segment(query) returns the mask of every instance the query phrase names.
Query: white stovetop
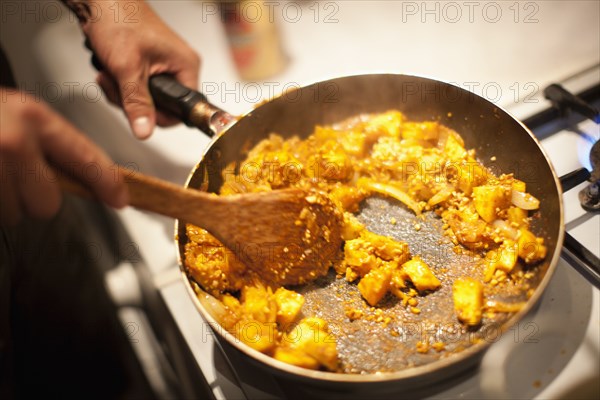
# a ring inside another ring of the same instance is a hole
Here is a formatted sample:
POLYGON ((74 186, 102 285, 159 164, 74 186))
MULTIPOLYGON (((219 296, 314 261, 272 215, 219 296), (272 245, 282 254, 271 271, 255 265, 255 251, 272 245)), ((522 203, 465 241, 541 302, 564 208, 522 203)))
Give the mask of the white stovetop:
MULTIPOLYGON (((548 104, 540 98, 542 88, 600 62, 600 3, 596 1, 553 1, 518 2, 511 1, 451 2, 377 1, 272 1, 284 49, 290 59, 287 69, 279 75, 259 84, 240 82, 230 57, 223 29, 210 4, 198 1, 150 1, 159 14, 203 56, 201 79, 211 101, 234 114, 245 113, 261 100, 279 92, 285 85, 301 85, 331 77, 370 72, 392 72, 429 76, 468 88, 506 108, 518 117, 524 117, 548 104)), ((131 137, 121 113, 101 100, 96 102, 84 97, 83 89, 93 85, 94 75, 76 23, 64 9, 57 14, 42 0, 37 7, 16 2, 16 12, 3 9, 0 40, 11 60, 20 84, 31 91, 54 96, 52 103, 106 149, 120 163, 136 163, 141 170, 178 183, 183 183, 190 169, 198 160, 208 141, 201 133, 183 126, 157 130, 150 140, 140 143, 131 137), (79 83, 72 97, 67 90, 72 82, 79 83), (63 90, 57 96, 50 90, 57 87, 63 90)), ((494 346, 486 360, 504 363, 504 380, 468 381, 445 397, 560 397, 581 383, 599 376, 600 335, 598 331, 599 294, 562 263, 545 300, 549 302, 545 310, 556 312, 574 324, 570 334, 555 329, 557 324, 547 314, 534 316, 541 327, 537 343, 525 343, 520 339, 528 332, 515 332, 520 357, 503 355, 502 345, 494 346), (563 359, 545 350, 562 345, 563 359), (527 374, 515 369, 516 363, 526 366, 527 374)), ((176 318, 181 315, 183 334, 191 338, 201 321, 178 283, 172 220, 128 209, 118 213, 157 280, 176 318)), ((211 354, 202 354, 207 342, 196 348, 199 362, 211 384, 219 376, 211 367, 211 354)), ((560 164, 563 138, 552 138, 544 143, 555 163, 560 164)), ((216 396, 230 398, 240 394, 236 388, 215 386, 216 396)), ((582 240, 594 242, 600 235, 598 224, 590 233, 581 233, 582 240)), ((567 212, 567 223, 578 218, 577 212, 567 212)), ((569 171, 572 166, 562 168, 557 165, 558 174, 569 171)))

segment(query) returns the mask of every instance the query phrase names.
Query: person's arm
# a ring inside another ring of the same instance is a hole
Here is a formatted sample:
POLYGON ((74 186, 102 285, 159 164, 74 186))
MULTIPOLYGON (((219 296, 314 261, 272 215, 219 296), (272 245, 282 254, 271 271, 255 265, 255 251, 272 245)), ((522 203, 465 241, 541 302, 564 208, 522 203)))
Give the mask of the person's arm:
POLYGON ((161 73, 171 73, 183 84, 192 88, 197 88, 200 59, 196 52, 161 20, 147 3, 140 0, 102 1, 86 0, 62 0, 78 17, 81 27, 97 57, 105 69, 98 74, 97 80, 111 102, 122 106, 136 136, 141 139, 149 137, 156 123, 162 126, 175 124, 177 121, 155 110, 148 88, 148 80, 150 76, 161 73))
POLYGON ((60 207, 62 195, 53 169, 49 166, 49 162, 71 175, 93 190, 99 199, 114 207, 124 207, 128 202, 128 193, 120 175, 116 173, 115 165, 105 153, 72 125, 42 102, 18 90, 0 87, 0 224, 15 225, 25 214, 39 218, 49 218, 56 214, 60 207))

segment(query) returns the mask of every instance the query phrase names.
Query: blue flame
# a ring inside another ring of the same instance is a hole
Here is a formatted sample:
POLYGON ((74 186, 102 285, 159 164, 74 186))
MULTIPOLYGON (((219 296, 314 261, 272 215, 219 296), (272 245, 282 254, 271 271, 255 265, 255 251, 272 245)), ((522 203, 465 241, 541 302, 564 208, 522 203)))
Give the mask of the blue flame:
POLYGON ((590 121, 588 121, 579 125, 580 130, 579 133, 579 137, 577 141, 577 151, 578 159, 582 167, 586 168, 591 171, 592 167, 590 159, 590 154, 592 146, 600 139, 600 126, 590 121))

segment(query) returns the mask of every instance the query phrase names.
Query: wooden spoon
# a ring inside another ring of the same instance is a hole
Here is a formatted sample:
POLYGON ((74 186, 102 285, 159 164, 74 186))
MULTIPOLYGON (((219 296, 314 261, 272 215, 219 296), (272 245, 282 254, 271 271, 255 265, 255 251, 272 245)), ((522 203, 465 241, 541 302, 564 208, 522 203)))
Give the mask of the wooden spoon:
MULTIPOLYGON (((292 285, 307 282, 326 274, 329 268, 338 257, 341 249, 341 213, 328 197, 320 192, 295 188, 266 192, 221 196, 192 189, 187 189, 166 181, 124 168, 119 168, 129 191, 130 205, 139 209, 153 212, 178 219, 205 229, 214 236, 269 284, 292 285)), ((61 174, 57 174, 62 188, 72 193, 89 197, 91 192, 80 184, 61 174)))

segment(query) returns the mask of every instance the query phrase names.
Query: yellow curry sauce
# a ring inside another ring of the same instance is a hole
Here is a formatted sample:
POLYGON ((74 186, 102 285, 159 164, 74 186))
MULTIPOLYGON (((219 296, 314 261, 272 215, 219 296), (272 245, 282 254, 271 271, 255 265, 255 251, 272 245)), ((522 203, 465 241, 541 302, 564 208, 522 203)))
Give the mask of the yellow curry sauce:
MULTIPOLYGON (((360 116, 333 126, 317 126, 312 134, 304 140, 295 137, 285 141, 275 133, 255 146, 249 153, 237 175, 226 174, 220 195, 297 187, 315 189, 328 195, 343 213, 342 237, 344 244, 343 259, 334 265, 338 278, 356 285, 366 304, 375 308, 388 294, 396 297, 414 314, 420 313, 418 298, 433 292, 442 285, 435 272, 405 243, 369 231, 355 216, 361 202, 371 195, 381 195, 396 199, 418 216, 425 212, 434 212, 443 220, 444 233, 456 246, 456 251, 469 252, 479 259, 483 279, 465 276, 451 283, 456 319, 474 330, 479 326, 487 308, 492 312, 516 312, 517 308, 490 301, 486 306, 483 288, 521 282, 525 273, 521 265, 534 265, 546 257, 544 242, 529 230, 529 211, 539 209, 539 201, 527 193, 525 183, 514 178, 512 174, 497 176, 475 159, 475 151, 465 149, 463 140, 458 133, 436 122, 412 122, 397 110, 380 114, 360 116)), ((304 299, 300 293, 272 282, 266 283, 203 229, 188 225, 185 265, 191 278, 224 305, 228 313, 218 321, 244 343, 281 361, 306 368, 336 371, 339 366, 335 341, 325 320, 302 314, 304 299)), ((346 309, 346 315, 350 321, 365 317, 360 309, 346 309)), ((435 351, 444 351, 444 343, 434 343, 435 351)), ((416 351, 427 352, 429 347, 422 345, 416 351)))

